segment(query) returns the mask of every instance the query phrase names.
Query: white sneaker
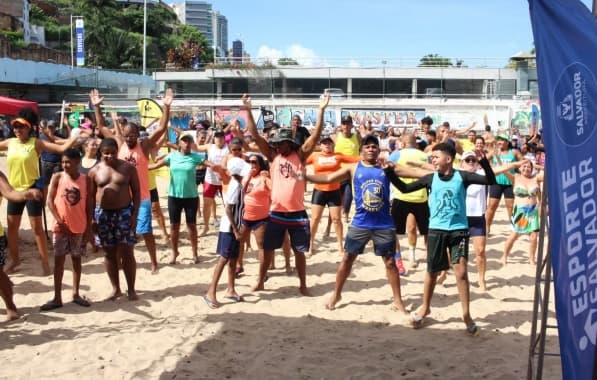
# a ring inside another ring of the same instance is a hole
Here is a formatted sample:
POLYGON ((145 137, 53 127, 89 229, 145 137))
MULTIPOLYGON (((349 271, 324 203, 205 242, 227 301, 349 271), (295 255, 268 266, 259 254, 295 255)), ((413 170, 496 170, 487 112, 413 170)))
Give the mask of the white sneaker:
POLYGON ((414 251, 411 251, 409 255, 411 263, 412 263, 412 268, 416 268, 418 267, 418 263, 416 259, 416 256, 414 251))

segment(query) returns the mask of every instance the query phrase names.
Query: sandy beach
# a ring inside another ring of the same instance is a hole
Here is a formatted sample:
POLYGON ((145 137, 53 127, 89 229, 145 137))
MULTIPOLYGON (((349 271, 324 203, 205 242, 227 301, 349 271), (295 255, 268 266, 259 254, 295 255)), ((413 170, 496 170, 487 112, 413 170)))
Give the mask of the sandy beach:
MULTIPOLYGON (((472 253, 469 267, 471 282, 471 313, 482 333, 476 337, 467 336, 460 317, 461 309, 452 272, 444 284, 437 287, 432 303, 432 312, 422 329, 414 330, 391 308, 391 293, 381 261, 369 250, 358 259, 336 310, 330 312, 323 307, 332 291, 339 259, 335 236, 324 238, 322 225, 316 240, 317 251, 307 262, 307 282, 314 296, 307 298, 299 296, 297 275, 286 275, 282 253, 276 255, 277 269, 270 272, 265 291, 250 294, 259 267, 255 250, 247 254, 244 276, 237 280, 237 291, 244 296, 245 302, 232 303, 222 297, 226 279, 225 273, 217 292, 223 307, 212 310, 202 301, 217 258, 215 252, 217 233, 213 226, 207 236, 200 239, 200 264, 193 264, 186 232, 181 235, 181 256, 177 265, 166 265, 171 250, 154 221, 160 267, 159 275, 151 275, 147 252, 142 242, 136 246, 138 301, 130 302, 124 296, 116 301, 101 301, 111 292, 102 254, 89 251, 84 260, 80 293, 94 302, 89 309, 70 303, 72 277, 68 258, 63 283, 64 308, 41 313, 38 308, 53 296, 52 276, 42 277, 40 262, 28 221, 24 216, 20 235, 22 264, 19 272, 10 276, 14 283, 15 299, 21 319, 0 324, 0 379, 58 378, 63 379, 280 379, 345 379, 349 378, 390 379, 522 379, 526 375, 536 269, 527 263, 528 238, 521 238, 515 246, 508 266, 503 270, 498 260, 510 228, 501 205, 488 242, 488 293, 482 294, 477 287, 477 272, 472 253)), ((406 260, 407 274, 402 280, 403 299, 410 310, 416 309, 421 303, 425 267, 423 242, 420 238, 416 252, 422 263, 414 270, 406 260)), ((543 378, 554 379, 561 378, 559 358, 546 357, 543 378)), ((548 330, 547 352, 558 352, 556 330, 548 330)), ((158 178, 161 201, 165 216, 167 179, 158 178)), ((6 226, 6 201, 0 207, 1 222, 6 226)), ((6 158, 0 156, 0 169, 5 170, 6 158)), ((549 323, 556 323, 552 312, 549 323)))

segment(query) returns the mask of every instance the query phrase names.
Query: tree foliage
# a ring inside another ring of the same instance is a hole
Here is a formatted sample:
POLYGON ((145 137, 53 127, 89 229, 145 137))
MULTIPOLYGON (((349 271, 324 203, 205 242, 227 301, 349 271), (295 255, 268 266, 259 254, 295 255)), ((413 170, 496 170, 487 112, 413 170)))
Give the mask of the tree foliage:
POLYGON ((451 59, 442 57, 437 54, 428 54, 420 59, 419 67, 449 67, 453 66, 451 59))
MULTIPOLYGON (((70 50, 70 15, 82 15, 85 23, 85 37, 86 63, 90 66, 100 66, 106 69, 132 69, 137 71, 142 67, 143 45, 143 4, 123 4, 113 0, 47 0, 41 4, 43 8, 32 3, 30 18, 32 24, 44 26, 46 30, 46 42, 56 49, 70 50)), ((213 59, 213 53, 207 46, 207 39, 194 27, 180 24, 174 12, 162 3, 147 7, 146 46, 147 68, 163 68, 167 62, 167 54, 170 49, 174 51, 192 47, 194 53, 198 53, 199 64, 203 65, 213 59)))

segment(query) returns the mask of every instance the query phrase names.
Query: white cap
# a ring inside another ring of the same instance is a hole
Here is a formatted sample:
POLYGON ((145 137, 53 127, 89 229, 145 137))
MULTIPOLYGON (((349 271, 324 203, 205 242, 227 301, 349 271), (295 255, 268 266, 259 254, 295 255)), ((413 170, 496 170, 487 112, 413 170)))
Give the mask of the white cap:
POLYGON ((227 169, 231 176, 232 175, 239 175, 243 177, 245 176, 249 173, 250 169, 250 165, 248 165, 243 159, 236 157, 234 157, 227 161, 227 169))
POLYGON ((476 153, 473 151, 467 151, 462 154, 461 159, 464 160, 469 157, 476 157, 476 153))

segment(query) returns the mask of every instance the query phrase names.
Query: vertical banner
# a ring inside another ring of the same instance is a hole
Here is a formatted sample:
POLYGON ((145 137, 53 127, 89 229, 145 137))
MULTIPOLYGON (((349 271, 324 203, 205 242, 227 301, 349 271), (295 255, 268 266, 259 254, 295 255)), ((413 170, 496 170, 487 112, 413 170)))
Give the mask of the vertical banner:
POLYGON ((84 20, 81 18, 77 18, 75 21, 75 30, 76 52, 76 66, 84 66, 85 64, 84 38, 84 20))
POLYGON ((595 366, 597 331, 597 209, 595 156, 597 119, 597 21, 586 7, 578 0, 529 0, 530 13, 536 49, 544 141, 547 149, 547 187, 549 206, 551 252, 553 263, 555 296, 562 367, 562 378, 567 379, 595 379, 597 375, 595 366))

